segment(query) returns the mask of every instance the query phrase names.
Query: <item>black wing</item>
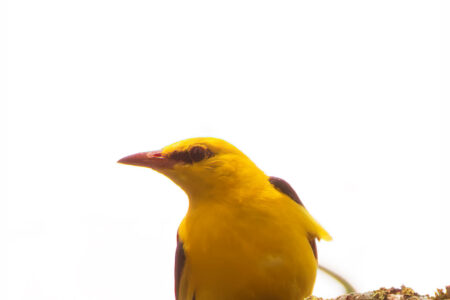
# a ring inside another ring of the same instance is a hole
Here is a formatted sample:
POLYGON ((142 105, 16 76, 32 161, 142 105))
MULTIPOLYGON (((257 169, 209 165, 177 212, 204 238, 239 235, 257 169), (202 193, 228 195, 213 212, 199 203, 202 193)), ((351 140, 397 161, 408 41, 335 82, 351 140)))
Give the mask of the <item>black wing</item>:
POLYGON ((185 263, 185 259, 186 259, 183 247, 183 243, 179 238, 177 234, 177 246, 175 256, 175 298, 179 300, 179 290, 181 279, 182 273, 185 263))
MULTIPOLYGON (((304 206, 299 197, 295 191, 290 185, 289 183, 282 179, 277 177, 269 177, 269 182, 279 191, 285 194, 291 198, 294 201, 300 205, 304 207, 304 206)), ((318 255, 317 251, 316 242, 314 237, 309 237, 309 242, 310 244, 316 260, 318 259, 318 255)))
POLYGON ((294 189, 291 187, 289 183, 282 179, 277 177, 269 177, 269 180, 272 185, 278 190, 283 193, 289 196, 293 200, 300 205, 304 207, 304 206, 299 197, 296 193, 294 189))

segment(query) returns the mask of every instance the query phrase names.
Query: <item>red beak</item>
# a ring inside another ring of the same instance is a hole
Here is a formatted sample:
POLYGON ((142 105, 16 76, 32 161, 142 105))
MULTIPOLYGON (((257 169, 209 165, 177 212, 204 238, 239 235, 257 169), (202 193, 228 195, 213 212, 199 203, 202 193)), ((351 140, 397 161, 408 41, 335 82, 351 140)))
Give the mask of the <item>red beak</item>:
POLYGON ((146 167, 158 170, 172 168, 175 163, 175 161, 162 154, 161 150, 156 150, 158 151, 142 152, 127 156, 119 160, 118 163, 137 166, 146 167))

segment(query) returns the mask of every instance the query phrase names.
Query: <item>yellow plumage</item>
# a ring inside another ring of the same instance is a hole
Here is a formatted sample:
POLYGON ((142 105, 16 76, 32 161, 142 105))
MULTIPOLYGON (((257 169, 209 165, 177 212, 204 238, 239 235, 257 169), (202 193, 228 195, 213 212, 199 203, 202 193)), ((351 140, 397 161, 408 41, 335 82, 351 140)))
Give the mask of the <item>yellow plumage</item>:
POLYGON ((166 147, 159 154, 159 164, 166 158, 173 162, 163 167, 151 165, 151 167, 169 177, 185 191, 189 198, 189 209, 178 230, 178 236, 182 249, 183 261, 176 288, 178 300, 297 300, 310 295, 314 285, 317 267, 317 261, 313 251, 311 242, 314 238, 328 240, 332 239, 327 232, 316 222, 303 206, 295 202, 291 197, 274 187, 267 176, 246 156, 236 148, 225 141, 213 138, 198 138, 181 141, 166 147), (198 161, 196 152, 203 153, 204 157, 198 161), (192 147, 201 147, 194 151, 192 147))

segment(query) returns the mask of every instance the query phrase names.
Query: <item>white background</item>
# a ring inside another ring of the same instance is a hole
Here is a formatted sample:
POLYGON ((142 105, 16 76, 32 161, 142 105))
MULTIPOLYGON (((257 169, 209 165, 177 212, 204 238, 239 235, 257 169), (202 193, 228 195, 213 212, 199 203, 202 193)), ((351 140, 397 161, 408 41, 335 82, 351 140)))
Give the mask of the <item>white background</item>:
MULTIPOLYGON (((449 204, 450 196, 449 127, 449 1, 147 1, 55 0, 31 1, 17 0, 1 3, 2 48, 1 107, 2 134, 8 145, 1 148, 3 178, 1 192, 0 299, 25 299, 173 299, 173 262, 177 227, 188 206, 184 193, 166 178, 150 170, 115 164, 120 157, 137 152, 157 149, 181 139, 199 136, 223 137, 244 151, 269 175, 281 176, 292 184, 313 216, 329 231, 335 241, 318 243, 321 263, 338 271, 362 291, 405 284, 424 294, 450 283, 449 204)), ((334 282, 319 274, 314 293, 318 296, 336 296, 343 292, 334 282)))

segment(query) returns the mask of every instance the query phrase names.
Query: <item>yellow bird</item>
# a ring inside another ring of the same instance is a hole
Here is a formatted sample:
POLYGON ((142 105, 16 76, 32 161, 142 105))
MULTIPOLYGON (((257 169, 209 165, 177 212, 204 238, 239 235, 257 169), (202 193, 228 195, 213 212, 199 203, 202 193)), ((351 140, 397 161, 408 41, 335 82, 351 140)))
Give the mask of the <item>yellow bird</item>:
POLYGON ((175 143, 158 151, 144 152, 122 158, 119 163, 152 168, 168 177, 185 191, 189 199, 189 208, 178 229, 175 268, 175 298, 179 300, 299 300, 312 294, 318 265, 317 258, 316 239, 332 240, 330 236, 308 212, 291 186, 282 179, 268 176, 255 165, 250 159, 234 146, 222 140, 214 138, 192 138, 175 143))

